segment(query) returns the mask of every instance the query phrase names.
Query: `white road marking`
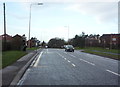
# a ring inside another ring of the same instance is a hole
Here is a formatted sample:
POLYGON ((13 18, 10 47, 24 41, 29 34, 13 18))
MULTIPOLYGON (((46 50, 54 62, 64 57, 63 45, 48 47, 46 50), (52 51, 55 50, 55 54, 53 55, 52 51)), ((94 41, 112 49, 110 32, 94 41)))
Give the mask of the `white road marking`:
POLYGON ((74 55, 69 54, 70 56, 75 57, 74 55))
POLYGON ((63 58, 65 58, 65 57, 58 53, 57 54, 63 58))
MULTIPOLYGON (((85 53, 82 52, 82 55, 81 53, 80 55, 81 52, 77 52, 76 53, 81 56, 84 55, 85 56, 86 55, 90 57, 88 58, 94 58, 100 60, 98 59, 102 58, 103 60, 103 57, 99 56, 100 55, 96 55, 85 53), (95 58, 97 57, 95 56, 99 57, 101 57, 99 58, 95 58)), ((118 61, 113 59, 107 58, 108 57, 104 58, 104 59, 105 60, 110 61, 108 60, 113 60, 109 62, 118 63, 118 61)))
POLYGON ((32 66, 30 67, 34 66, 35 63, 37 58, 38 58, 38 54, 35 59, 33 61, 30 66, 32 66))
POLYGON ((83 59, 80 59, 80 60, 85 62, 94 66, 95 64, 87 61, 83 59))
POLYGON ((63 53, 68 54, 66 52, 63 53))
POLYGON ((119 74, 107 69, 106 71, 118 76, 120 76, 120 74, 119 74))
POLYGON ((75 67, 75 64, 71 63, 73 64, 71 65, 75 67))
POLYGON ((58 52, 57 54, 66 60, 66 58, 60 54, 58 52))
POLYGON ((70 63, 69 59, 68 62, 70 63))
POLYGON ((69 55, 73 57, 77 57, 76 56, 69 54, 66 52, 64 52, 64 53, 69 55))
POLYGON ((17 84, 17 85, 21 86, 19 85, 22 85, 26 78, 28 73, 29 73, 30 69, 27 69, 26 73, 24 74, 22 78, 21 78, 17 84))
MULTIPOLYGON (((57 52, 57 54, 66 60, 70 63, 71 61, 67 60, 67 58, 66 58, 57 52)), ((76 65, 72 63, 71 63, 73 67, 74 66, 75 68, 76 65)))
POLYGON ((35 68, 38 64, 43 52, 41 52, 37 60, 36 59, 36 63, 34 65, 35 68))

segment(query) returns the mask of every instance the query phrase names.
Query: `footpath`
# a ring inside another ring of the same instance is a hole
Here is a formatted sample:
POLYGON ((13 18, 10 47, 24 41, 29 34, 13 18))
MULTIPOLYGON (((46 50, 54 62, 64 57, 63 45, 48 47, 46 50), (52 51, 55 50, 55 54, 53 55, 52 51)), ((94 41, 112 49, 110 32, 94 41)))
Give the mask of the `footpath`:
POLYGON ((31 63, 34 59, 39 53, 42 49, 37 49, 39 50, 32 51, 28 51, 27 50, 28 54, 22 57, 14 63, 12 65, 8 66, 5 68, 1 70, 0 71, 0 75, 1 73, 0 78, 2 78, 2 81, 0 81, 1 82, 3 82, 0 84, 0 87, 1 87, 1 84, 2 84, 2 87, 14 87, 19 80, 22 76, 31 63))

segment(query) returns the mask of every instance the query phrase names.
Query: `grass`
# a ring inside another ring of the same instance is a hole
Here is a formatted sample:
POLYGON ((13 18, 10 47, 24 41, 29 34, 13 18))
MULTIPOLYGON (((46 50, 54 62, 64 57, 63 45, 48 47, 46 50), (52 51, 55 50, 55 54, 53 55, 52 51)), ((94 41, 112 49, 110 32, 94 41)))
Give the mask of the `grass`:
POLYGON ((40 48, 38 47, 34 47, 30 48, 25 49, 27 50, 35 50, 40 48))
MULTIPOLYGON (((106 53, 102 53, 105 52, 118 53, 118 50, 116 49, 106 49, 99 47, 89 47, 82 49, 84 48, 78 48, 77 46, 77 49, 81 50, 79 49, 85 50, 83 52, 89 53, 102 56, 111 58, 115 59, 119 59, 119 56, 117 55, 110 54, 106 53), (94 52, 94 50, 98 51, 100 52, 94 52)), ((75 49, 76 49, 76 48, 75 47, 75 49)))
POLYGON ((0 52, 0 69, 2 69, 2 52, 0 52))
POLYGON ((12 64, 18 60, 18 59, 27 54, 26 52, 20 51, 4 51, 6 52, 2 52, 2 68, 6 67, 7 66, 12 64))
POLYGON ((105 52, 118 53, 118 50, 116 49, 107 49, 99 47, 87 47, 89 48, 85 48, 85 50, 95 50, 105 52))
POLYGON ((86 48, 75 47, 74 46, 75 50, 81 50, 86 48))
POLYGON ((114 59, 119 59, 118 55, 109 54, 100 52, 94 52, 89 50, 85 50, 84 52, 93 54, 101 56, 108 57, 114 59))

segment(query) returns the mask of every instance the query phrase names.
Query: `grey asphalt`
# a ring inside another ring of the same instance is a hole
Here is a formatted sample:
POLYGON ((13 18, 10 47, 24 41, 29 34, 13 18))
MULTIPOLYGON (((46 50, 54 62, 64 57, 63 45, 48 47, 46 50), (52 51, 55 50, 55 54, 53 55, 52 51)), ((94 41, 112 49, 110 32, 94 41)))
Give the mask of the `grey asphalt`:
POLYGON ((40 52, 38 56, 36 57, 37 59, 38 60, 34 61, 25 73, 17 85, 18 85, 21 87, 26 85, 30 86, 28 85, 118 85, 119 83, 120 75, 118 69, 119 61, 95 55, 81 52, 80 51, 70 52, 65 52, 64 49, 45 49, 41 52, 40 52))

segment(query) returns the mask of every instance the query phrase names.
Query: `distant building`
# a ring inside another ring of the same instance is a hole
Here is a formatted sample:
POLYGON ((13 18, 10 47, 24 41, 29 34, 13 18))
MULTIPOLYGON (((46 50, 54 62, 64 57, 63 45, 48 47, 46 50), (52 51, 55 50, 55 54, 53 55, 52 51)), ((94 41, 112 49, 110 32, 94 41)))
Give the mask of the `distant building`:
POLYGON ((26 48, 26 42, 25 35, 21 36, 17 34, 14 36, 13 35, 12 44, 12 49, 15 50, 25 50, 26 48))
POLYGON ((7 34, 2 34, 4 35, 0 35, 0 44, 2 44, 2 51, 11 50, 12 37, 13 36, 11 36, 7 34), (5 40, 6 38, 6 42, 5 40))
POLYGON ((27 41, 27 46, 29 47, 34 47, 38 46, 40 42, 36 39, 38 38, 34 38, 32 37, 31 39, 27 41), (29 45, 30 43, 30 46, 29 45))
POLYGON ((0 35, 0 40, 4 41, 4 40, 6 36, 6 42, 11 42, 12 40, 12 36, 11 36, 7 34, 2 34, 4 35, 0 35))
POLYGON ((85 39, 85 46, 96 46, 94 47, 99 46, 100 42, 100 38, 99 35, 91 35, 86 38, 85 39))
POLYGON ((104 34, 100 37, 101 41, 101 45, 105 47, 112 48, 118 48, 118 47, 120 44, 120 34, 104 34))

